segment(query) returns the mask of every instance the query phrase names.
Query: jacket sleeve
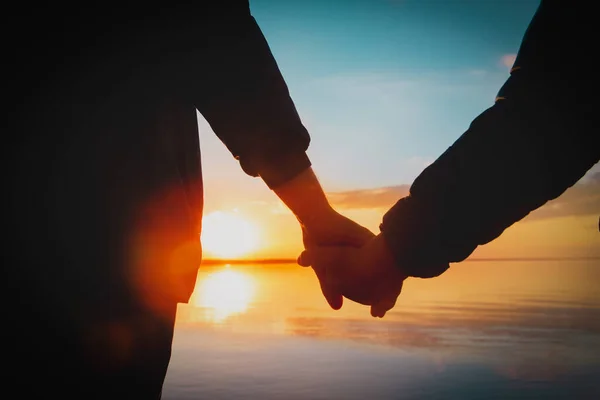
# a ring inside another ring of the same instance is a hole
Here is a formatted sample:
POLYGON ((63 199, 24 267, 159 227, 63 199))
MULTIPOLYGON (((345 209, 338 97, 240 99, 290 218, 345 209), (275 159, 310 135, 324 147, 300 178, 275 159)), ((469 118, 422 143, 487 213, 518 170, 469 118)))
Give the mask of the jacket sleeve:
POLYGON ((217 135, 240 163, 243 170, 251 176, 260 176, 269 187, 273 188, 287 181, 311 165, 306 153, 311 138, 300 119, 278 66, 262 33, 251 13, 247 2, 236 2, 235 11, 229 11, 216 16, 210 22, 204 38, 198 38, 197 70, 194 102, 197 108, 207 120, 217 135))
POLYGON ((593 48, 590 43, 592 24, 586 24, 586 10, 570 8, 557 2, 549 3, 543 1, 527 29, 510 76, 499 92, 495 104, 477 117, 466 132, 413 182, 409 195, 399 200, 385 215, 380 228, 399 265, 411 276, 427 278, 439 275, 452 263, 464 260, 479 246, 495 239, 507 228, 547 202, 559 196, 582 177, 600 158, 600 148, 597 144, 596 112, 592 104, 593 95, 590 86, 593 71, 589 53, 593 48))

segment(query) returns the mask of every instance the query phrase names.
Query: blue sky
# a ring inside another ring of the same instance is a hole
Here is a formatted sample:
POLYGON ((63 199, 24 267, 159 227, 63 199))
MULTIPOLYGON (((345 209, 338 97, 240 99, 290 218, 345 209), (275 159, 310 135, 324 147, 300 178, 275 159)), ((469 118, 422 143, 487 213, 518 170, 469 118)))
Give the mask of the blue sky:
MULTIPOLYGON (((385 211, 407 193, 409 186, 422 170, 452 145, 482 111, 491 106, 498 91, 509 75, 509 71, 529 22, 539 5, 539 1, 517 0, 492 1, 440 0, 401 1, 381 0, 336 2, 332 1, 250 0, 252 13, 261 27, 287 83, 302 120, 312 137, 308 151, 316 173, 335 208, 375 232, 385 211)), ((205 216, 215 211, 236 212, 262 229, 263 257, 295 257, 301 250, 300 232, 296 219, 260 179, 246 176, 237 163, 200 115, 199 124, 205 183, 205 216)), ((599 255, 597 243, 598 205, 600 201, 600 164, 596 164, 579 185, 526 218, 529 223, 518 223, 490 245, 484 246, 477 255, 482 257, 579 256, 599 255)))
MULTIPOLYGON (((497 91, 508 76, 509 63, 504 62, 504 57, 515 54, 528 24, 538 5, 539 1, 468 1, 464 0, 412 1, 373 0, 369 1, 291 1, 256 0, 250 2, 252 12, 264 33, 287 83, 302 120, 311 134, 311 145, 308 152, 318 175, 327 191, 353 190, 411 183, 427 164, 433 161, 464 132, 475 117, 492 104, 497 91)), ((200 123, 204 171, 208 194, 226 181, 235 182, 250 198, 262 183, 245 176, 237 164, 202 119, 200 123)))

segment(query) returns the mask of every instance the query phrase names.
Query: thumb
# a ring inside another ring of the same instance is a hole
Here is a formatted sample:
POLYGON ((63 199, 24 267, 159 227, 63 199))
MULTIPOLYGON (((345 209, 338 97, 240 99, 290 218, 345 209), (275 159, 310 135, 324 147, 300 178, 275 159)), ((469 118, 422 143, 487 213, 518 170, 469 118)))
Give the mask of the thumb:
POLYGON ((395 307, 398 297, 402 291, 403 281, 399 281, 401 282, 394 287, 388 288, 383 294, 382 298, 371 306, 371 316, 376 317, 383 318, 388 311, 395 307))
POLYGON ((313 254, 311 251, 305 250, 298 256, 297 261, 298 265, 305 267, 310 267, 313 263, 313 254))
POLYGON ((343 303, 343 297, 340 290, 339 286, 334 279, 330 276, 327 266, 318 265, 320 266, 312 266, 319 281, 321 290, 323 295, 332 309, 338 310, 342 307, 343 303))
POLYGON ((297 259, 298 264, 305 267, 312 266, 315 273, 318 279, 322 293, 325 298, 332 309, 337 310, 341 308, 343 304, 343 296, 342 296, 339 283, 334 273, 332 273, 336 266, 340 261, 338 258, 340 256, 338 248, 317 247, 310 250, 304 250, 297 259))

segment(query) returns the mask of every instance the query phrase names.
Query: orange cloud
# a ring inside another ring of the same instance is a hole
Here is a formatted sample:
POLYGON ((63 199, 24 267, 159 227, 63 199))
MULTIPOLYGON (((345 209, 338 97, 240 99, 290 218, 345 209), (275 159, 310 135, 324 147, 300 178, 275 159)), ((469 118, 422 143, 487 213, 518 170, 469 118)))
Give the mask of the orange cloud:
MULTIPOLYGON (((528 221, 571 216, 580 216, 600 213, 600 172, 591 171, 592 173, 567 190, 559 197, 547 203, 533 212, 524 220, 528 221)), ((340 209, 381 209, 385 211, 392 206, 400 199, 408 195, 410 185, 399 185, 380 188, 358 190, 332 193, 328 193, 328 198, 334 207, 340 209)))
MULTIPOLYGON (((491 243, 476 250, 476 256, 486 258, 527 257, 600 256, 597 249, 597 227, 600 210, 600 164, 597 164, 577 183, 558 198, 539 208, 491 243)), ((280 201, 265 189, 264 196, 250 199, 232 195, 219 198, 213 197, 212 206, 207 208, 205 216, 214 211, 232 212, 237 209, 243 217, 257 226, 261 232, 261 239, 258 248, 252 256, 258 258, 295 258, 302 250, 302 239, 300 227, 292 212, 280 201)), ((398 200, 408 195, 410 184, 327 193, 328 199, 334 208, 349 218, 377 233, 383 216, 398 200)), ((414 160, 425 166, 428 160, 414 160)))
POLYGON ((513 66, 516 59, 516 54, 505 54, 507 55, 503 55, 501 59, 502 64, 508 68, 510 70, 513 66))
POLYGON ((596 172, 587 179, 581 181, 565 191, 562 195, 534 211, 528 216, 526 220, 536 220, 572 216, 578 216, 594 214, 600 215, 600 172, 596 172))
POLYGON ((394 205, 399 199, 408 195, 409 191, 410 185, 400 185, 380 188, 349 191, 344 192, 330 193, 326 194, 335 208, 346 209, 371 209, 388 208, 394 205))

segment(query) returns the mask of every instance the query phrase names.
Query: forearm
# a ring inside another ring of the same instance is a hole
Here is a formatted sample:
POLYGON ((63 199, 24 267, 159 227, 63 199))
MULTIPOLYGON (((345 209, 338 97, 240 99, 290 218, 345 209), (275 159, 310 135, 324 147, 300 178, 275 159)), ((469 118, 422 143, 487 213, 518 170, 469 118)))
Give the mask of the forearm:
POLYGON ((311 138, 300 119, 281 72, 259 27, 249 11, 242 16, 237 16, 224 27, 215 27, 208 50, 199 56, 198 62, 204 64, 209 63, 208 72, 195 78, 195 89, 203 95, 197 97, 196 106, 248 175, 262 178, 271 189, 289 180, 311 165, 306 153, 311 138))
POLYGON ((574 61, 583 62, 581 52, 569 46, 577 40, 586 38, 582 31, 569 30, 559 24, 561 10, 553 3, 545 7, 541 7, 529 27, 522 44, 511 76, 500 91, 496 103, 476 118, 464 134, 414 181, 408 197, 400 200, 384 217, 381 227, 384 236, 398 263, 411 268, 408 275, 428 277, 438 275, 447 268, 449 263, 462 261, 470 255, 477 246, 495 239, 507 228, 550 200, 556 198, 581 178, 600 158, 599 150, 589 129, 596 119, 591 101, 590 70, 584 62, 574 70, 552 62, 552 49, 566 49, 574 61))
POLYGON ((559 196, 582 177, 599 160, 600 155, 592 137, 584 130, 589 121, 589 116, 539 103, 529 104, 514 99, 508 91, 506 98, 479 116, 463 136, 416 179, 411 188, 410 195, 400 201, 385 215, 381 229, 400 264, 412 266, 411 276, 441 274, 434 268, 447 268, 447 263, 463 261, 480 245, 495 239, 507 228, 547 202, 559 196))
POLYGON ((311 167, 307 168, 290 180, 274 188, 273 191, 294 214, 302 225, 306 226, 310 226, 315 222, 319 222, 323 217, 333 211, 319 182, 311 167))

